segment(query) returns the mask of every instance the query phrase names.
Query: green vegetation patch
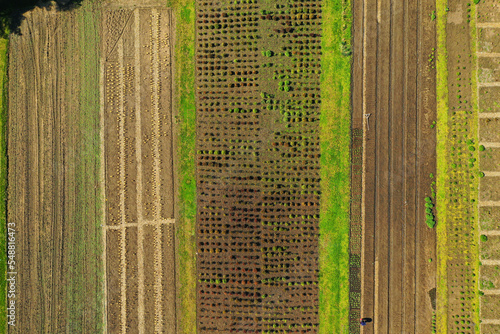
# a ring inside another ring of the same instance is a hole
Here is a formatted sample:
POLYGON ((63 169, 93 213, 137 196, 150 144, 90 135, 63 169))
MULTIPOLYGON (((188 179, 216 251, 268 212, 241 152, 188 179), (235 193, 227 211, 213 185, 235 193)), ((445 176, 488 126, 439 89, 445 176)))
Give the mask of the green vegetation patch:
POLYGON ((178 331, 182 333, 191 334, 196 332, 196 238, 195 232, 196 214, 195 152, 196 134, 196 120, 194 62, 195 34, 195 2, 191 0, 171 0, 167 2, 167 6, 173 8, 175 17, 175 49, 174 53, 175 73, 174 109, 177 113, 175 118, 179 129, 177 142, 178 172, 179 186, 177 204, 179 209, 176 235, 178 240, 179 270, 179 284, 178 288, 180 305, 180 317, 178 321, 179 326, 178 331))
POLYGON ((349 239, 350 179, 350 97, 351 73, 350 61, 351 25, 352 14, 350 0, 338 1, 324 0, 323 5, 322 58, 321 90, 322 98, 320 127, 321 155, 321 200, 319 254, 320 275, 319 298, 320 302, 319 311, 320 333, 348 333, 349 321, 349 239))

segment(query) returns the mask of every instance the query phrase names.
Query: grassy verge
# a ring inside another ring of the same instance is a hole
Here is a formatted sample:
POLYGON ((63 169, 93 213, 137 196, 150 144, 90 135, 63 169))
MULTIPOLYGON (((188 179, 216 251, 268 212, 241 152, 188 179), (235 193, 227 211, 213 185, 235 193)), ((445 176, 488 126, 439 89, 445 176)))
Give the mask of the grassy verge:
POLYGON ((324 0, 323 5, 322 60, 321 88, 322 96, 320 128, 321 154, 321 187, 320 244, 319 266, 320 264, 319 307, 320 333, 347 333, 349 325, 349 225, 350 181, 350 133, 351 117, 350 108, 351 68, 350 46, 351 38, 351 0, 338 1, 324 0))
POLYGON ((195 19, 195 0, 169 0, 166 4, 174 10, 175 23, 174 64, 175 91, 174 108, 177 112, 178 134, 177 151, 178 161, 178 198, 176 202, 179 206, 177 228, 179 268, 178 267, 179 289, 178 333, 196 334, 196 238, 195 233, 196 211, 195 152, 196 130, 196 109, 195 104, 194 81, 195 19))
POLYGON ((7 83, 8 79, 7 75, 8 57, 8 39, 0 38, 0 246, 2 250, 0 254, 0 333, 6 333, 7 328, 6 313, 6 230, 6 211, 7 189, 7 146, 6 137, 7 115, 7 83))
POLYGON ((448 80, 447 43, 446 45, 447 0, 437 0, 436 4, 437 20, 437 82, 436 86, 437 90, 437 166, 436 207, 438 215, 438 223, 436 228, 437 238, 437 298, 436 321, 436 329, 438 333, 447 333, 448 313, 448 281, 447 272, 448 254, 446 249, 447 245, 447 231, 446 227, 448 202, 446 184, 448 183, 447 168, 447 159, 448 119, 448 80))

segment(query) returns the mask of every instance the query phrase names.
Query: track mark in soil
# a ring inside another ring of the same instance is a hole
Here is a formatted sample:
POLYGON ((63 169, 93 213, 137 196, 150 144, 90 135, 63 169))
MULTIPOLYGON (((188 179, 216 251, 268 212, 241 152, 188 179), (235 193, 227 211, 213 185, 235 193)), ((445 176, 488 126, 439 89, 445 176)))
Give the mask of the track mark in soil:
POLYGON ((479 113, 479 118, 500 118, 500 112, 496 113, 490 113, 482 112, 484 113, 479 113))

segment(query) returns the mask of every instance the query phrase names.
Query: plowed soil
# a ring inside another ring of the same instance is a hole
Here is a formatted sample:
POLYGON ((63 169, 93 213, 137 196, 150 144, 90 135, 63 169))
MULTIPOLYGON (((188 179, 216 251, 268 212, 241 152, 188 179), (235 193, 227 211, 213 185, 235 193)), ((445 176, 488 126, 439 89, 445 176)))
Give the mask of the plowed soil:
MULTIPOLYGON (((434 10, 434 1, 386 1, 367 0, 354 3, 353 118, 353 132, 363 129, 364 137, 363 234, 363 244, 361 281, 361 316, 374 318, 373 323, 363 327, 362 333, 431 333, 431 320, 435 304, 431 292, 436 286, 436 270, 429 258, 435 259, 435 232, 425 224, 424 198, 432 195, 430 173, 435 173, 435 131, 430 127, 435 118, 435 71, 428 59, 435 46, 435 24, 428 15, 434 10)), ((352 316, 351 321, 357 322, 357 326, 351 326, 351 332, 359 332, 359 320, 352 316)))

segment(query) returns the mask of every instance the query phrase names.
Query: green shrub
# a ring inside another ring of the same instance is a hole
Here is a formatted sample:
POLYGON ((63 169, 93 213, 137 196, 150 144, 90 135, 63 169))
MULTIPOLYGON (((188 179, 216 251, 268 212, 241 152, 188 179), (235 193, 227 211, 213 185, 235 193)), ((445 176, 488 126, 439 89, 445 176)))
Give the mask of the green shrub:
POLYGON ((425 201, 428 203, 431 203, 432 201, 430 197, 425 197, 425 201))
POLYGON ((484 151, 485 150, 485 146, 484 145, 480 145, 479 147, 479 151, 484 151))
POLYGON ((480 177, 484 177, 485 175, 485 173, 484 172, 480 172, 479 175, 480 177))
POLYGON ((484 292, 480 290, 479 291, 479 295, 482 296, 484 295, 484 292))
POLYGON ((483 234, 480 238, 482 242, 486 242, 488 239, 488 237, 487 236, 483 234))
POLYGON ((480 0, 474 0, 474 4, 476 4, 476 5, 480 3, 480 0))
POLYGON ((471 151, 475 151, 475 147, 471 145, 470 147, 469 145, 469 150, 471 151))

